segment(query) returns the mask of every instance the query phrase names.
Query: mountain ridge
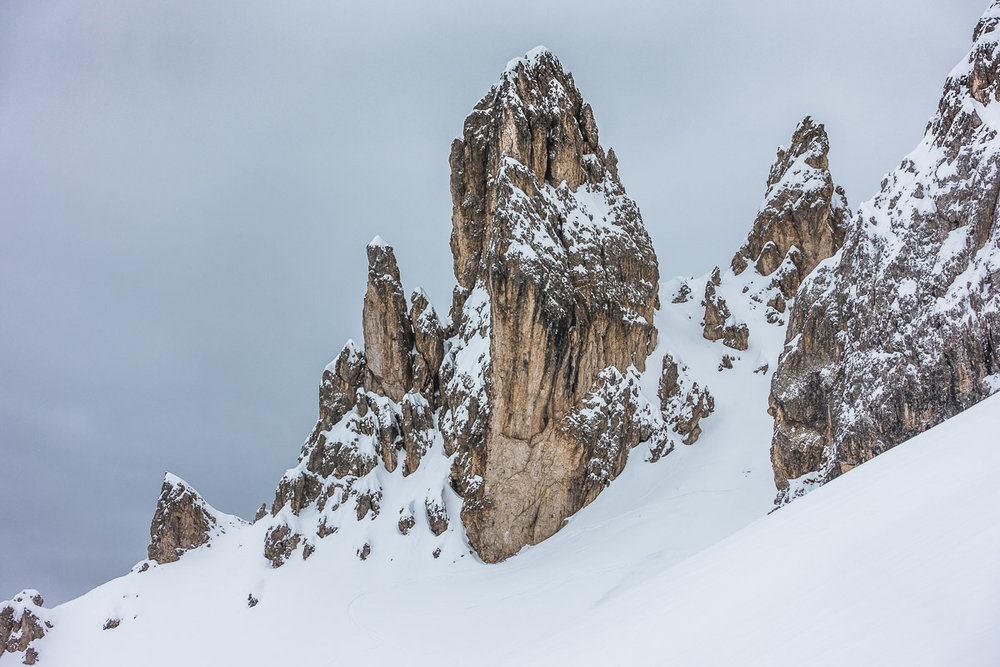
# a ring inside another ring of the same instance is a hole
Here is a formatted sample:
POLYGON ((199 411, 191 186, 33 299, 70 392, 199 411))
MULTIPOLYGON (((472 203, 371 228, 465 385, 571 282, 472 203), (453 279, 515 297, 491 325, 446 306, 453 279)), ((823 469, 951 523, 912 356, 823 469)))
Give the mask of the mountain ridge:
MULTIPOLYGON (((661 283, 656 258, 637 209, 618 182, 616 157, 599 146, 593 113, 550 51, 537 49, 509 64, 500 81, 477 105, 451 152, 456 287, 450 320, 443 322, 420 289, 406 299, 392 247, 377 236, 367 248, 370 275, 364 305, 365 349, 350 341, 322 375, 319 421, 303 447, 298 464, 280 480, 271 509, 208 540, 215 513, 186 483, 167 474, 151 532, 150 558, 123 579, 165 581, 178 556, 189 573, 213 546, 226 551, 251 578, 227 583, 227 600, 240 585, 243 604, 252 610, 267 603, 267 581, 293 581, 309 561, 357 568, 370 559, 385 566, 397 559, 419 569, 459 564, 463 559, 497 562, 553 536, 623 474, 651 479, 626 461, 640 457, 658 467, 721 455, 728 466, 745 456, 733 445, 720 447, 749 415, 738 395, 766 383, 772 387, 771 411, 779 432, 790 410, 774 398, 802 332, 805 311, 817 307, 810 290, 845 255, 840 243, 852 243, 846 197, 830 177, 825 130, 807 118, 796 129, 788 149, 779 150, 760 213, 728 270, 661 283), (263 557, 272 571, 292 574, 265 575, 257 570, 263 557)), ((969 70, 956 78, 980 105, 1000 95, 991 88, 991 34, 1000 18, 995 2, 978 28, 969 70)), ((746 521, 764 506, 757 458, 733 479, 733 469, 718 473, 749 501, 735 522, 746 521)), ((128 605, 118 605, 103 623, 105 632, 129 627, 128 605)), ((762 433, 768 419, 757 414, 751 430, 762 433)), ((136 602, 134 620, 151 609, 136 602)), ((979 263, 990 277, 991 255, 979 263)), ((1000 388, 983 379, 986 395, 1000 388)), ((777 462, 773 479, 782 490, 777 462)), ((964 116, 975 132, 975 116, 964 116)))

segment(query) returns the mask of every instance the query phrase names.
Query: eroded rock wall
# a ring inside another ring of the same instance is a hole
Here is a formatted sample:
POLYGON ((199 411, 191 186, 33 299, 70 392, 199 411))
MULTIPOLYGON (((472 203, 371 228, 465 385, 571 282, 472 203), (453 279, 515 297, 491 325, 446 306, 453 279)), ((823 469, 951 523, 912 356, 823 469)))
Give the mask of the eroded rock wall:
MULTIPOLYGON (((572 427, 569 416, 587 396, 621 380, 630 365, 641 370, 656 341, 653 313, 657 306, 658 264, 635 202, 628 198, 617 176, 616 158, 601 148, 592 110, 553 54, 541 48, 511 63, 497 85, 481 100, 465 123, 462 139, 455 141, 451 152, 453 213, 452 249, 460 289, 489 302, 489 353, 484 386, 487 388, 489 422, 463 438, 462 465, 456 468, 456 485, 466 496, 462 517, 471 543, 486 561, 505 559, 523 546, 543 540, 596 495, 586 489, 588 461, 593 460, 597 443, 585 439, 572 427), (607 369, 616 369, 620 380, 602 375, 607 369)), ((629 447, 608 464, 610 479, 621 471, 629 447)), ((635 434, 622 434, 625 442, 640 440, 635 434)))
POLYGON ((1000 179, 1000 112, 998 72, 1000 65, 1000 3, 994 2, 975 29, 973 49, 946 80, 943 97, 921 143, 883 182, 879 194, 861 206, 847 232, 844 246, 835 259, 821 265, 801 286, 790 314, 786 348, 772 381, 770 403, 775 422, 772 457, 779 504, 808 491, 972 405, 1000 388, 1000 230, 996 220, 1000 179))

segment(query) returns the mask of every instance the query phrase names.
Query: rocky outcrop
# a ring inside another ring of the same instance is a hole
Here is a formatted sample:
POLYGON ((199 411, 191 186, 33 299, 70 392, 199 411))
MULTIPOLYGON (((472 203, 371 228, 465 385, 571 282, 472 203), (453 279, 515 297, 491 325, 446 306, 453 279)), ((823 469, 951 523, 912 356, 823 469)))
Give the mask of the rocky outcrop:
POLYGON ((354 407, 357 401, 357 390, 362 386, 366 367, 364 354, 357 346, 353 340, 349 340, 342 349, 337 358, 327 366, 323 373, 319 391, 319 419, 313 437, 317 437, 337 423, 354 407))
POLYGON ((449 521, 447 510, 444 504, 440 499, 428 497, 425 501, 425 506, 428 525, 431 531, 436 535, 441 535, 448 529, 449 521))
POLYGON ((424 291, 419 288, 412 293, 410 317, 414 334, 416 355, 414 356, 413 371, 413 389, 421 394, 429 401, 434 401, 439 389, 439 370, 444 357, 444 331, 436 312, 424 291))
MULTIPOLYGON (((632 447, 650 439, 661 456, 672 447, 662 415, 639 392, 639 373, 657 342, 652 313, 658 306, 658 266, 637 207, 619 182, 615 155, 601 149, 592 111, 552 54, 541 48, 509 64, 500 81, 476 106, 451 150, 453 213, 452 246, 456 279, 450 322, 443 324, 423 290, 413 291, 408 309, 393 249, 378 236, 368 246, 369 273, 364 305, 364 351, 349 343, 324 373, 320 390, 320 416, 295 465, 279 482, 268 521, 264 552, 277 568, 304 542, 358 533, 356 522, 393 522, 392 532, 403 537, 424 529, 439 539, 434 558, 450 545, 464 551, 465 541, 447 539, 464 527, 470 543, 485 561, 498 561, 555 533, 569 516, 588 503, 622 471, 632 447)), ((351 537, 359 558, 391 557, 388 551, 351 537)))
POLYGON ((564 418, 562 428, 577 445, 585 458, 586 476, 582 481, 580 491, 584 504, 589 503, 621 473, 625 466, 629 452, 641 442, 652 440, 662 442, 666 440, 666 428, 655 407, 641 395, 639 375, 635 367, 630 367, 624 374, 613 366, 602 371, 593 389, 564 418))
POLYGON ((946 81, 943 97, 920 145, 883 181, 880 193, 860 207, 837 258, 821 265, 801 286, 791 310, 786 348, 772 381, 770 403, 775 422, 772 457, 780 504, 838 475, 976 403, 1000 388, 1000 230, 996 215, 1000 185, 1000 101, 1000 30, 1000 3, 994 2, 975 29, 973 49, 946 81))
POLYGON ((717 290, 721 283, 721 276, 720 269, 716 267, 706 285, 704 301, 705 313, 703 323, 703 334, 704 338, 711 341, 722 340, 724 345, 736 350, 747 350, 749 343, 749 329, 745 323, 738 323, 734 321, 725 299, 718 295, 717 290))
POLYGON ((695 444, 701 434, 700 421, 710 415, 715 410, 715 401, 707 388, 703 388, 689 378, 686 367, 682 368, 669 353, 664 355, 658 391, 661 412, 668 425, 683 438, 682 442, 687 445, 695 444))
MULTIPOLYGON (((835 254, 842 244, 851 215, 843 188, 834 183, 828 162, 829 140, 823 125, 817 125, 808 116, 797 127, 787 148, 778 148, 777 159, 770 169, 765 197, 746 240, 731 262, 732 276, 739 276, 748 270, 766 279, 751 281, 739 298, 766 306, 766 322, 783 325, 787 302, 793 299, 802 281, 823 260, 835 254)), ((750 334, 749 326, 734 317, 720 289, 724 279, 717 267, 706 285, 704 299, 703 337, 712 341, 721 340, 725 346, 738 351, 748 350, 750 334)), ((727 364, 724 357, 722 367, 731 368, 731 361, 727 364)))
POLYGON ((266 534, 264 546, 264 557, 271 562, 272 567, 276 568, 284 564, 287 560, 298 547, 303 536, 295 532, 287 524, 278 524, 270 528, 266 534))
POLYGON ((369 265, 367 290, 364 301, 363 317, 366 369, 364 386, 366 390, 399 401, 411 387, 413 382, 413 370, 411 353, 414 347, 414 332, 408 315, 407 306, 393 249, 377 235, 367 247, 369 265))
POLYGON ((43 637, 54 626, 49 619, 49 611, 43 608, 44 601, 37 590, 24 590, 9 601, 0 602, 0 658, 6 653, 23 653, 23 663, 28 665, 35 664, 39 656, 38 652, 32 643, 43 637))
POLYGON ((821 261, 833 255, 842 245, 851 215, 843 188, 834 183, 829 167, 829 139, 822 124, 816 124, 807 116, 797 127, 787 148, 779 148, 776 160, 769 173, 765 198, 746 241, 732 260, 732 270, 738 275, 751 265, 760 275, 769 276, 778 272, 774 281, 785 299, 793 298, 802 281, 821 261))
POLYGON ((408 393, 400 404, 401 410, 401 426, 405 455, 403 466, 403 475, 408 476, 416 471, 421 460, 433 444, 435 437, 433 407, 423 395, 414 393, 408 393))
MULTIPOLYGON (((482 349, 476 365, 455 359, 448 371, 468 391, 446 391, 447 423, 455 426, 461 465, 456 467, 455 487, 465 498, 462 518, 471 544, 485 561, 498 561, 549 536, 593 497, 585 482, 597 442, 581 443, 566 426, 567 416, 609 381, 601 373, 616 368, 621 378, 630 365, 642 369, 657 337, 651 320, 657 303, 658 266, 636 204, 628 198, 619 180, 615 155, 600 148, 594 114, 554 55, 541 47, 509 64, 499 83, 477 104, 451 151, 453 214, 452 247, 458 284, 455 312, 460 323, 456 355, 477 347, 473 340, 484 333, 482 308, 489 308, 488 353, 482 349), (465 410, 463 392, 475 398, 480 415, 453 414, 465 410)), ((626 418, 623 429, 639 429, 626 418)), ((617 462, 608 474, 617 474, 617 462)))
POLYGON ((170 473, 166 472, 150 528, 151 541, 147 548, 148 558, 162 564, 176 561, 185 552, 205 544, 218 532, 225 532, 226 527, 241 520, 219 512, 212 507, 185 481, 170 473))

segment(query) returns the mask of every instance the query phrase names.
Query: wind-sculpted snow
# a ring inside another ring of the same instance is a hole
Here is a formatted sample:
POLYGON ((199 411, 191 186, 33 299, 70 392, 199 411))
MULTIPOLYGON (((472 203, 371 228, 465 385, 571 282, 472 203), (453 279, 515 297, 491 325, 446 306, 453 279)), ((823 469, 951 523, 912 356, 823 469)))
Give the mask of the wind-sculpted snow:
POLYGON ((1000 88, 999 3, 994 3, 976 27, 972 51, 949 75, 939 107, 918 147, 883 181, 880 193, 860 207, 839 254, 823 263, 803 284, 791 314, 786 350, 773 380, 771 406, 776 421, 772 453, 780 502, 784 502, 840 474, 974 404, 999 388, 996 379, 1000 367, 1000 225, 996 222, 1000 184, 1000 88))

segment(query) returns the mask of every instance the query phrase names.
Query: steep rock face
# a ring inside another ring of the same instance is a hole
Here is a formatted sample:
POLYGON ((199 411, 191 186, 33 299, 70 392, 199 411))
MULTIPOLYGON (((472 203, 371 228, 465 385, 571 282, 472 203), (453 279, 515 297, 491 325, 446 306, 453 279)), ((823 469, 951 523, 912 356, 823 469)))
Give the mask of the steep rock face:
POLYGON ((355 406, 357 401, 357 391, 363 385, 365 369, 365 356, 353 340, 349 340, 342 349, 337 358, 324 369, 319 390, 319 418, 307 444, 316 445, 326 432, 343 418, 345 414, 355 406))
POLYGON ((413 365, 413 388, 430 401, 434 401, 439 388, 439 370, 444 357, 444 331, 436 312, 424 291, 418 288, 411 295, 410 321, 413 329, 416 354, 413 365))
POLYGON ((414 345, 414 332, 408 315, 407 306, 393 249, 377 236, 367 247, 369 265, 367 290, 364 302, 363 315, 366 366, 365 389, 385 396, 398 402, 412 386, 413 379, 412 352, 414 345))
POLYGON ((24 653, 23 664, 34 665, 40 655, 32 645, 34 641, 42 638, 54 626, 49 619, 49 611, 43 608, 44 601, 37 590, 24 590, 9 601, 0 602, 0 657, 7 653, 24 653))
MULTIPOLYGON (((456 355, 475 349, 478 358, 452 361, 447 374, 459 391, 446 391, 447 423, 456 425, 454 439, 460 454, 453 484, 466 497, 462 516, 470 542, 484 560, 497 561, 558 531, 564 519, 592 499, 585 482, 597 442, 580 440, 568 416, 591 393, 604 391, 608 382, 622 382, 630 365, 642 370, 656 338, 652 315, 657 306, 658 266, 636 204, 627 197, 617 175, 616 158, 601 148, 591 108, 585 104, 571 77, 549 51, 540 48, 509 64, 499 83, 476 106, 451 152, 453 212, 452 246, 458 287, 454 311, 458 329, 456 355), (468 396, 476 402, 479 414, 467 415, 464 400, 468 396), (618 378, 602 375, 606 369, 618 369, 618 378), (488 338, 488 352, 475 342, 488 338)), ((610 479, 619 472, 625 457, 608 464, 610 479)), ((627 415, 622 428, 634 428, 627 415)))
POLYGON ((369 273, 364 305, 364 351, 349 343, 322 374, 319 421, 302 448, 297 465, 280 480, 265 528, 264 554, 276 568, 301 551, 303 559, 329 542, 351 541, 351 551, 364 559, 391 558, 394 540, 427 545, 427 557, 463 557, 469 542, 486 561, 498 561, 557 532, 566 518, 594 499, 622 470, 632 447, 651 439, 659 457, 673 448, 662 413, 640 393, 640 371, 657 340, 652 316, 657 305, 658 267, 637 207, 620 186, 615 157, 600 147, 592 112, 554 56, 541 48, 509 64, 499 83, 478 104, 452 148, 453 249, 456 279, 450 322, 442 323, 424 291, 416 289, 407 301, 392 248, 377 236, 368 247, 369 273))
POLYGON ((1000 68, 1000 3, 994 2, 976 27, 972 51, 947 78, 941 101, 920 145, 883 182, 880 193, 861 206, 839 255, 823 264, 803 283, 791 312, 786 349, 773 379, 770 402, 775 424, 772 454, 779 504, 809 490, 976 403, 1000 387, 1000 225, 996 220, 1000 175, 1000 111, 998 75, 1000 68))
POLYGON ((166 472, 150 528, 151 541, 147 548, 148 558, 161 564, 173 562, 179 559, 183 553, 207 543, 218 530, 224 532, 226 527, 241 522, 238 518, 218 512, 212 507, 185 481, 170 473, 166 472))

